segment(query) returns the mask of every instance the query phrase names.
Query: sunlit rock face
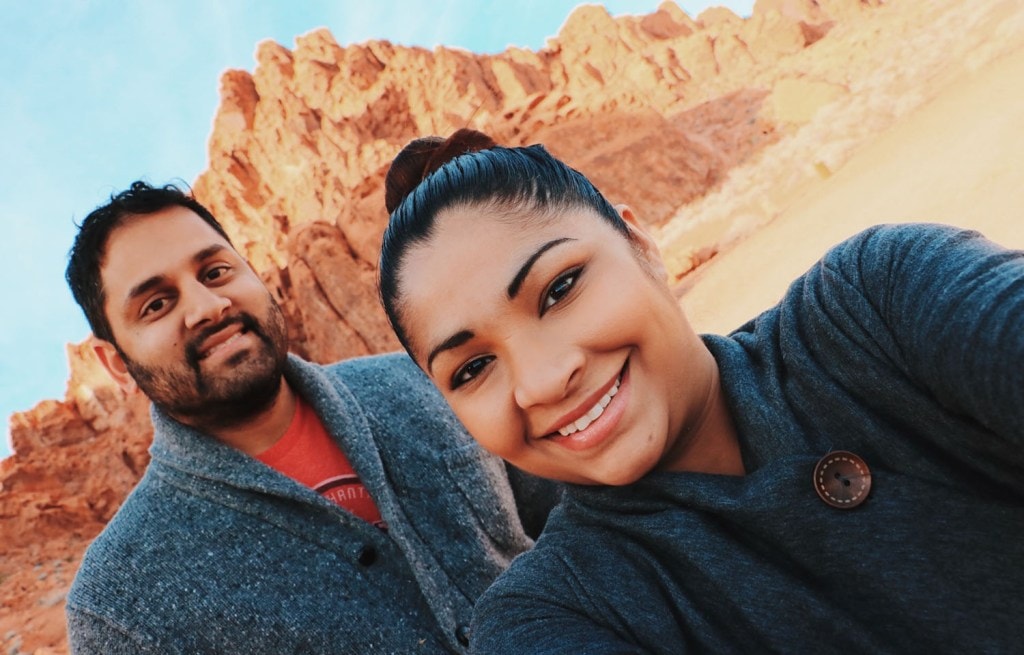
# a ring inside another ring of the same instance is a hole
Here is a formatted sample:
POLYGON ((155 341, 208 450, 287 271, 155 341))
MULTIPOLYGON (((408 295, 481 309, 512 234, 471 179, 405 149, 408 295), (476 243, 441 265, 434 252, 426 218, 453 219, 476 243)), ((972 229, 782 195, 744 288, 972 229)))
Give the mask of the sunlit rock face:
MULTIPOLYGON (((342 47, 323 29, 301 36, 292 50, 270 42, 259 44, 254 72, 228 71, 221 77, 221 100, 209 139, 209 168, 194 182, 195 193, 224 223, 236 246, 247 255, 285 311, 294 352, 320 362, 399 348, 375 296, 376 255, 384 225, 383 178, 389 161, 408 140, 427 134, 446 135, 465 125, 486 131, 506 146, 539 142, 591 178, 613 203, 628 203, 654 232, 684 303, 715 283, 727 290, 699 305, 739 304, 770 260, 789 259, 800 244, 786 242, 786 254, 746 255, 728 265, 730 251, 775 227, 822 182, 834 183, 846 162, 971 76, 1007 74, 1006 88, 1017 88, 1020 69, 1006 66, 1007 56, 1024 48, 1024 3, 1001 0, 972 1, 758 0, 753 16, 745 19, 721 8, 691 17, 670 1, 650 15, 612 18, 601 7, 581 6, 539 52, 511 48, 499 55, 478 55, 462 50, 399 47, 382 41, 342 47)), ((62 603, 85 546, 107 522, 146 467, 151 430, 146 399, 123 394, 102 372, 88 342, 68 347, 71 373, 64 400, 46 400, 10 419, 15 455, 0 462, 0 646, 4 652, 66 653, 62 603)), ((942 184, 932 191, 941 207, 944 188, 983 204, 1001 192, 994 174, 976 197, 942 184)), ((936 151, 928 160, 949 170, 960 166, 936 151)), ((820 226, 849 220, 837 210, 820 217, 820 226)), ((935 138, 923 129, 900 145, 935 138)), ((973 121, 969 116, 945 128, 954 131, 973 121)))

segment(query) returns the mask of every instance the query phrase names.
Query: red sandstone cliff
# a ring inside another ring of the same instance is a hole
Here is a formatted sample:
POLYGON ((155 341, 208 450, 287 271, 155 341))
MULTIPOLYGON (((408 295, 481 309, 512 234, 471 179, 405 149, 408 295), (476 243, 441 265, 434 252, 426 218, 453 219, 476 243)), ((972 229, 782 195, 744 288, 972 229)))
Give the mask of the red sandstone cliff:
MULTIPOLYGON (((972 52, 979 67, 1019 41, 1020 1, 977 0, 969 13, 955 0, 873 2, 864 0, 759 0, 752 18, 744 20, 725 10, 710 10, 694 19, 669 1, 651 16, 612 18, 600 7, 582 7, 572 14, 557 37, 539 52, 511 49, 499 55, 475 55, 461 50, 404 48, 381 41, 341 48, 325 29, 298 38, 294 51, 270 42, 259 45, 255 72, 227 71, 221 79, 221 102, 209 141, 210 167, 195 183, 196 194, 218 215, 283 305, 296 352, 320 362, 396 348, 374 292, 376 251, 384 223, 382 180, 388 161, 407 140, 425 134, 446 134, 466 124, 489 132, 507 144, 540 142, 590 176, 613 202, 628 202, 655 229, 677 278, 782 211, 809 179, 831 176, 861 144, 937 93, 952 63, 972 52)), ((106 379, 84 345, 69 347, 72 373, 64 401, 47 401, 11 419, 15 455, 0 463, 0 521, 4 555, 0 565, 0 644, 7 653, 66 653, 62 612, 64 596, 86 543, 98 533, 145 468, 150 435, 144 398, 124 396, 106 379)))

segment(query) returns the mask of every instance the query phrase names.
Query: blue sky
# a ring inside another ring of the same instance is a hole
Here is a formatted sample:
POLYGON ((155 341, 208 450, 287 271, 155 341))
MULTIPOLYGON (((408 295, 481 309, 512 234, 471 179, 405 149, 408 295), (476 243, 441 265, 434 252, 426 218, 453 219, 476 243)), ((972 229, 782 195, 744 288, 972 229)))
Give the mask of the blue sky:
MULTIPOLYGON (((74 236, 74 222, 138 177, 161 183, 175 179, 191 183, 206 166, 206 144, 218 100, 219 75, 228 68, 253 69, 255 45, 270 38, 292 49, 296 36, 326 25, 341 45, 382 38, 403 45, 464 47, 475 52, 499 52, 512 45, 537 49, 554 35, 577 2, 570 0, 375 0, 250 0, 142 0, 130 3, 77 0, 40 0, 5 4, 0 59, 0 221, 6 235, 0 243, 0 416, 7 431, 7 417, 48 398, 63 398, 67 375, 65 344, 81 342, 89 331, 63 280, 66 253, 74 236)), ((656 0, 608 0, 602 3, 613 15, 650 13, 660 3, 656 0)), ((709 5, 727 5, 743 16, 749 15, 754 0, 684 1, 678 3, 693 17, 709 5)), ((0 439, 0 458, 9 454, 8 439, 0 439)))

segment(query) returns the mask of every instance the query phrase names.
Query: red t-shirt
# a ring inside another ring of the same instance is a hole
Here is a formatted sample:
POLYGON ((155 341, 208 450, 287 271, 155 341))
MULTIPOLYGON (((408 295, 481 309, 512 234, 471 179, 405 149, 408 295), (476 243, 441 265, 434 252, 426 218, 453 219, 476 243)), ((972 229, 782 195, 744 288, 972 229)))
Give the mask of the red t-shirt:
POLYGON ((327 432, 319 418, 308 404, 298 397, 295 414, 285 434, 270 448, 256 456, 259 460, 291 478, 313 489, 318 493, 358 517, 386 530, 386 525, 369 493, 352 468, 346 456, 327 432))

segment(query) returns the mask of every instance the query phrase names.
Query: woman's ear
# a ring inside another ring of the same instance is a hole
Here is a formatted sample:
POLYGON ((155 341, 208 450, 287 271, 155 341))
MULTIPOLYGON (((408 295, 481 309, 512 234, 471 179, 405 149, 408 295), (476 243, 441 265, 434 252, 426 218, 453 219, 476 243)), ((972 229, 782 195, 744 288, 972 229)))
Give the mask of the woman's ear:
POLYGON ((652 274, 660 280, 667 281, 668 277, 667 270, 657 245, 653 238, 629 206, 624 204, 619 204, 614 207, 628 228, 631 240, 642 260, 647 266, 652 274))
POLYGON ((127 394, 134 393, 138 388, 137 384, 129 372, 123 358, 113 344, 104 340, 96 339, 93 345, 93 350, 99 360, 116 384, 127 394))

